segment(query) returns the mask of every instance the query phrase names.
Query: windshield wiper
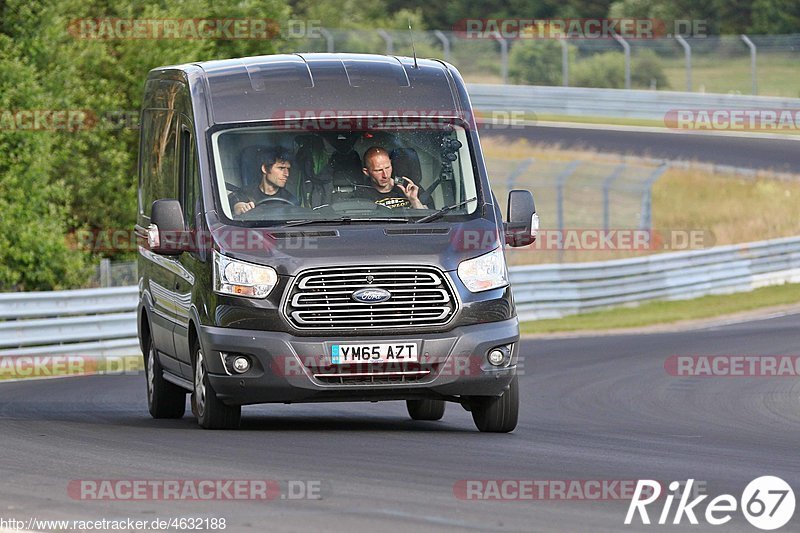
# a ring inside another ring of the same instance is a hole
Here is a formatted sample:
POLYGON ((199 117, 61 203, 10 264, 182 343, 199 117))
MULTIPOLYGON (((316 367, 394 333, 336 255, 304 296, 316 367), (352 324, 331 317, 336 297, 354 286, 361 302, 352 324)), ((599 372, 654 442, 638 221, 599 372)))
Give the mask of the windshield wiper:
POLYGON ((432 214, 419 219, 414 222, 416 223, 424 223, 436 220, 444 216, 448 212, 459 208, 473 201, 477 200, 476 196, 453 205, 447 206, 442 208, 436 212, 432 214))
POLYGON ((408 223, 409 219, 395 217, 355 218, 344 216, 339 218, 325 219, 311 219, 291 220, 282 225, 286 227, 319 224, 332 224, 336 223, 345 224, 350 224, 354 222, 396 223, 408 223))

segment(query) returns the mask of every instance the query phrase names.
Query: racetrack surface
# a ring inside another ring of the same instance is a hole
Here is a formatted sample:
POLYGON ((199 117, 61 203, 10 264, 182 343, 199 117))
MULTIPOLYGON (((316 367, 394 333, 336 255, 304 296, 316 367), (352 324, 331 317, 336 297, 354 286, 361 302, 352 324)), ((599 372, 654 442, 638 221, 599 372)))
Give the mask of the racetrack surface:
MULTIPOLYGON (((726 526, 665 526, 623 526, 628 501, 475 501, 455 498, 453 487, 460 480, 510 479, 547 480, 701 480, 711 496, 731 492, 737 499, 750 479, 776 474, 800 490, 800 385, 796 378, 677 378, 666 373, 663 362, 671 355, 797 355, 797 315, 688 332, 523 341, 520 424, 514 433, 505 435, 477 433, 468 412, 451 403, 442 422, 411 422, 401 402, 253 406, 245 408, 241 431, 206 431, 198 428, 190 415, 174 421, 152 420, 146 411, 144 375, 98 376, 0 383, 0 498, 3 518, 142 519, 185 517, 225 517, 228 531, 703 531, 756 531, 738 511, 726 526), (85 501, 67 492, 71 479, 230 479, 321 480, 323 499, 292 501, 85 501)), ((798 513, 782 531, 800 530, 798 513)), ((657 520, 661 503, 649 514, 657 520)))
POLYGON ((481 136, 509 136, 513 139, 524 138, 531 142, 552 145, 556 144, 564 148, 597 150, 601 152, 700 162, 746 168, 800 173, 800 145, 798 139, 761 138, 711 134, 704 134, 670 131, 629 131, 600 126, 583 127, 579 126, 560 127, 556 126, 529 126, 511 131, 499 129, 493 130, 489 127, 481 131, 481 136))

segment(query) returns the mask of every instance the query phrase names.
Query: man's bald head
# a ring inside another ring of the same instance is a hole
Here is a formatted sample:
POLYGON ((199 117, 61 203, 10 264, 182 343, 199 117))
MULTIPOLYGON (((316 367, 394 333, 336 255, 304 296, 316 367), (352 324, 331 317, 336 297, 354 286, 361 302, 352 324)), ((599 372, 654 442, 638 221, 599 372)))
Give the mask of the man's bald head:
POLYGON ((363 173, 369 177, 374 187, 380 192, 389 192, 394 188, 392 163, 388 153, 385 149, 377 146, 373 146, 366 151, 363 158, 363 165, 364 163, 363 173))
POLYGON ((373 146, 368 149, 364 154, 363 159, 363 164, 364 168, 370 168, 371 161, 374 157, 379 156, 383 156, 389 158, 388 152, 384 149, 378 146, 373 146))

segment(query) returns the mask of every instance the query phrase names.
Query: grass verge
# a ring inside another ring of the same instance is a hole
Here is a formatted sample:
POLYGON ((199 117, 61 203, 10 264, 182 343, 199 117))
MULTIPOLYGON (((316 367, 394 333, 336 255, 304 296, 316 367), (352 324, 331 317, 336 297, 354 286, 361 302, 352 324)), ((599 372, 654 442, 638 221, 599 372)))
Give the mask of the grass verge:
POLYGON ((563 318, 521 322, 522 334, 565 332, 584 330, 607 330, 675 323, 681 321, 708 318, 773 306, 800 303, 800 284, 786 284, 777 286, 765 287, 748 292, 725 295, 713 295, 688 300, 647 302, 636 307, 622 307, 570 316, 563 318))

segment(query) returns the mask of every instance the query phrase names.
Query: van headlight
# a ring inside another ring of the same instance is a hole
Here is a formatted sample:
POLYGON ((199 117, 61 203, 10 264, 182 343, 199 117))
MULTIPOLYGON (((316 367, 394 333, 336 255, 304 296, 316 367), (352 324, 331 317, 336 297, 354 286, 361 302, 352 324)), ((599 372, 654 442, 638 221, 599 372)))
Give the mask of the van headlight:
POLYGON ((457 272, 459 277, 466 287, 472 292, 479 292, 491 289, 508 286, 508 278, 505 260, 502 248, 498 248, 493 251, 478 257, 464 261, 459 264, 457 272))
POLYGON ((258 298, 265 298, 271 291, 277 283, 277 273, 272 267, 249 263, 230 258, 219 253, 215 249, 214 254, 214 289, 216 293, 258 298))

